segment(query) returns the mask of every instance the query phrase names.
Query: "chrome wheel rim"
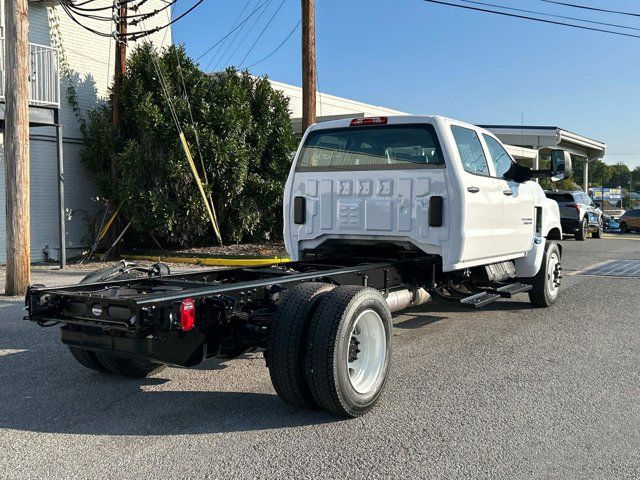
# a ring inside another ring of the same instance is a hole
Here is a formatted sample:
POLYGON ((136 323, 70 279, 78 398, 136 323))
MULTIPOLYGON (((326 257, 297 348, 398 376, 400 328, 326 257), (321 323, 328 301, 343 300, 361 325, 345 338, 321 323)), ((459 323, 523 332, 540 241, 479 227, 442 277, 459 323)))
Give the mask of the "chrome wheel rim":
POLYGON ((378 313, 373 310, 369 309, 362 312, 355 321, 349 338, 349 345, 347 359, 347 369, 350 383, 354 390, 362 395, 372 392, 382 373, 386 358, 386 350, 387 342, 383 320, 378 313))
POLYGON ((547 267, 547 283, 549 288, 549 292, 552 298, 556 297, 558 293, 560 285, 560 260, 558 255, 555 251, 550 255, 547 267))

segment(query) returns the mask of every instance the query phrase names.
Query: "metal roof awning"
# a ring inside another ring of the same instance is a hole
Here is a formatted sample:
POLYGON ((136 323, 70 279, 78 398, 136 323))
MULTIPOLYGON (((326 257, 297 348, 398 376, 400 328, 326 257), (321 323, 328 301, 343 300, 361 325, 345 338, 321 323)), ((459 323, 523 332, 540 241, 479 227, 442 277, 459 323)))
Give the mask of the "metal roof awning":
POLYGON ((606 150, 606 143, 599 141, 590 138, 556 126, 531 126, 509 125, 481 125, 481 127, 490 131, 500 138, 500 140, 511 145, 520 146, 537 150, 542 147, 556 147, 564 149, 577 156, 586 158, 590 161, 604 157, 606 150))

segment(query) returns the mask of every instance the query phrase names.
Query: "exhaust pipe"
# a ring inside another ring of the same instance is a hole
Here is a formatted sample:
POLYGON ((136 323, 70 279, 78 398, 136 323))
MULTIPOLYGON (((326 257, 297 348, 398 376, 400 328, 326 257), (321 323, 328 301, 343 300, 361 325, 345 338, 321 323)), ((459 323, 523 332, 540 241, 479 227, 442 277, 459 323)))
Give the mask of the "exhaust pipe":
POLYGON ((432 296, 423 288, 419 288, 413 291, 407 289, 388 293, 386 300, 391 313, 397 312, 411 306, 417 306, 428 302, 432 296))

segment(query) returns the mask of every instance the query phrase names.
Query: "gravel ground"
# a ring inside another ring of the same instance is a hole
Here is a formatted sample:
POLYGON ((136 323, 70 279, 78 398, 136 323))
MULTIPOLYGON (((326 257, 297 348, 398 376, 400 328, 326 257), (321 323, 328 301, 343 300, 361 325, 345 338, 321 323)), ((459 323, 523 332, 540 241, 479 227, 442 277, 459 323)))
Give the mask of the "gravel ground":
MULTIPOLYGON (((380 405, 363 418, 347 421, 319 412, 302 411, 282 403, 273 392, 261 353, 226 362, 210 361, 193 370, 170 368, 150 379, 133 381, 93 373, 78 366, 59 342, 56 328, 41 329, 22 321, 21 301, 5 298, 0 303, 0 475, 4 478, 158 478, 471 478, 640 478, 640 331, 637 311, 640 280, 575 276, 575 271, 611 258, 640 258, 640 235, 616 239, 564 242, 565 286, 559 302, 551 309, 532 309, 524 297, 494 304, 476 313, 432 304, 395 318, 393 372, 380 405)), ((53 285, 76 281, 86 272, 37 270, 33 280, 53 285)))

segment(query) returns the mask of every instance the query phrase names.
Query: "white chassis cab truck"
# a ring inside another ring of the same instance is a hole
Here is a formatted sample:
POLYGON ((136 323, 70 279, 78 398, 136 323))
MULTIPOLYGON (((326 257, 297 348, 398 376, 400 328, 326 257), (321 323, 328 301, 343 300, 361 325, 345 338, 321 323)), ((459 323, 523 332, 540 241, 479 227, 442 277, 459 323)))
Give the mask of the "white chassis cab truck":
POLYGON ((550 169, 536 171, 516 164, 496 137, 476 126, 437 116, 404 116, 345 119, 313 125, 305 132, 291 168, 284 194, 284 238, 292 262, 266 267, 203 270, 173 275, 163 263, 146 269, 126 262, 91 273, 79 285, 51 288, 33 284, 26 295, 27 319, 43 326, 61 324, 61 338, 79 364, 99 372, 140 378, 157 372, 165 365, 192 367, 211 357, 231 358, 253 349, 263 349, 275 391, 286 402, 304 408, 322 408, 350 418, 362 415, 374 406, 384 388, 391 360, 392 313, 435 299, 473 308, 526 292, 534 306, 548 307, 557 300, 561 276, 561 229, 558 203, 546 198, 535 177, 558 179, 571 175, 571 157, 565 151, 549 149, 550 169))

